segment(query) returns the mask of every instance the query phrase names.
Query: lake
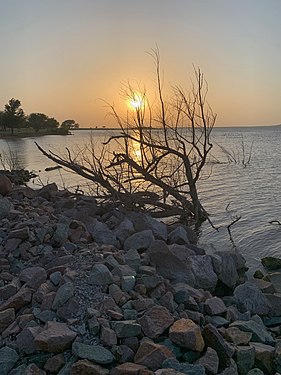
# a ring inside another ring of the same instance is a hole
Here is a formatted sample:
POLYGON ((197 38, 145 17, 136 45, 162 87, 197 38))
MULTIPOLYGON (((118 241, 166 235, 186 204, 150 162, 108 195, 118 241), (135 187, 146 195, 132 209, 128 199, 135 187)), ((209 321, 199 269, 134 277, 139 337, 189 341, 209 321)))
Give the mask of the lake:
MULTIPOLYGON (((233 246, 231 242, 226 227, 238 216, 242 216, 240 220, 230 228, 235 245, 245 257, 249 267, 254 268, 259 267, 259 259, 264 256, 279 256, 281 252, 281 225, 269 223, 273 220, 281 220, 281 127, 275 127, 217 128, 213 130, 212 139, 214 146, 212 152, 212 162, 207 166, 205 175, 198 185, 200 198, 208 212, 213 223, 219 230, 215 230, 207 223, 203 224, 199 242, 210 250, 217 249, 229 249, 233 246), (229 162, 229 158, 222 147, 230 153, 233 162, 229 162), (250 163, 245 167, 242 162, 244 158, 246 164, 251 153, 250 163)), ((79 130, 68 136, 47 136, 31 138, 0 140, 0 153, 4 156, 8 154, 14 157, 21 168, 35 171, 39 177, 30 182, 30 186, 37 188, 49 182, 56 182, 58 186, 75 189, 78 184, 80 188, 87 190, 87 184, 81 177, 60 169, 47 172, 44 169, 55 165, 40 153, 33 142, 37 141, 45 150, 51 149, 58 154, 65 153, 65 146, 78 153, 89 140, 91 131, 85 130, 79 130)), ((101 143, 113 132, 105 129, 92 131, 96 148, 100 147, 101 143)))

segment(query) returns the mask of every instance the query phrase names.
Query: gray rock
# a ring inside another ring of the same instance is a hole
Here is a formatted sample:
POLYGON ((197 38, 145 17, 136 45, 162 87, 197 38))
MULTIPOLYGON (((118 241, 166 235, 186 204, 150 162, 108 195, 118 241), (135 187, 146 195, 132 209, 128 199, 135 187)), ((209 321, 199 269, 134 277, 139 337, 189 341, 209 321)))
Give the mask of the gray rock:
POLYGON ((250 370, 247 375, 264 375, 264 372, 258 368, 254 368, 250 370))
POLYGON ((212 260, 211 256, 207 255, 199 256, 201 255, 197 255, 195 256, 190 256, 191 268, 195 278, 195 287, 197 288, 201 288, 205 290, 209 290, 213 291, 215 288, 217 284, 218 278, 213 268, 212 260))
POLYGON ((196 252, 186 245, 181 245, 174 243, 176 244, 168 245, 169 250, 177 257, 183 261, 184 263, 188 264, 189 256, 194 255, 198 255, 196 252))
POLYGON ((220 363, 220 367, 225 368, 231 365, 231 359, 234 353, 234 349, 227 343, 219 332, 215 327, 210 324, 209 324, 204 327, 203 332, 203 336, 206 346, 209 347, 213 348, 217 353, 219 357, 220 363))
POLYGON ((272 271, 276 270, 281 269, 281 259, 276 257, 265 257, 261 259, 261 262, 262 264, 267 270, 272 271))
POLYGON ((219 280, 223 282, 226 286, 232 289, 235 287, 239 279, 239 276, 236 267, 235 261, 231 255, 231 254, 224 252, 220 252, 216 254, 221 257, 221 271, 218 275, 219 280))
POLYGON ((95 242, 99 244, 118 246, 118 241, 115 234, 110 230, 106 224, 99 221, 95 219, 93 223, 87 225, 87 228, 89 232, 92 236, 95 242))
POLYGON ((35 338, 41 331, 41 330, 40 326, 36 326, 34 327, 25 327, 17 336, 17 338, 16 343, 19 350, 21 352, 25 354, 31 354, 37 351, 38 351, 38 347, 35 342, 35 338))
POLYGON ((149 247, 152 243, 154 241, 154 237, 152 232, 149 228, 149 230, 145 230, 134 234, 127 238, 124 243, 124 250, 127 251, 131 249, 134 249, 139 251, 143 251, 149 248, 149 247))
POLYGON ((10 371, 9 374, 10 375, 21 375, 25 374, 26 368, 27 370, 27 365, 23 364, 10 371))
POLYGON ((135 284, 136 281, 135 276, 123 276, 121 279, 121 288, 123 292, 129 292, 134 288, 135 284))
POLYGON ((208 374, 210 375, 214 375, 217 374, 219 366, 219 359, 218 355, 215 350, 209 347, 208 346, 206 353, 198 360, 195 363, 203 366, 208 374))
POLYGON ((135 233, 135 230, 132 221, 128 219, 130 218, 125 217, 121 223, 114 229, 114 234, 115 232, 116 237, 120 242, 123 247, 123 245, 126 239, 134 233, 135 233))
POLYGON ((274 288, 277 293, 281 293, 281 272, 273 272, 266 275, 267 279, 271 282, 274 288))
POLYGON ((176 227, 173 231, 169 233, 168 242, 171 244, 178 244, 180 245, 189 244, 189 241, 186 230, 181 226, 176 227))
POLYGON ((124 256, 125 258, 126 263, 132 268, 136 270, 136 271, 140 268, 141 264, 141 259, 139 254, 137 250, 135 249, 131 249, 127 251, 124 256))
POLYGON ((274 361, 276 370, 279 374, 281 371, 281 342, 279 341, 278 341, 275 348, 274 361))
POLYGON ((155 239, 158 239, 166 241, 167 239, 167 226, 161 222, 157 220, 146 214, 142 213, 131 212, 127 214, 129 218, 133 222, 136 232, 140 232, 146 230, 152 230, 153 236, 154 234, 155 239))
POLYGON ((264 294, 269 304, 269 310, 268 315, 271 317, 280 317, 281 315, 281 293, 276 293, 274 294, 264 294))
POLYGON ((198 364, 181 363, 177 360, 174 358, 167 358, 162 364, 162 368, 171 369, 178 371, 174 374, 176 375, 180 374, 195 375, 206 375, 205 369, 202 365, 198 364))
POLYGON ((274 356, 275 348, 269 345, 267 345, 260 343, 253 343, 255 342, 249 344, 254 349, 255 353, 255 365, 266 373, 271 374, 275 373, 274 372, 274 356))
POLYGON ((226 312, 226 307, 222 299, 221 299, 217 297, 207 298, 204 304, 204 308, 206 313, 210 315, 218 315, 222 314, 226 312))
POLYGON ((149 309, 138 319, 138 323, 140 324, 145 335, 150 338, 154 339, 158 337, 169 327, 174 323, 174 319, 170 312, 166 308, 162 306, 154 306, 149 309))
POLYGON ((232 359, 230 359, 230 365, 221 372, 220 371, 220 375, 238 375, 238 371, 237 366, 234 360, 232 359))
POLYGON ((15 310, 12 308, 10 308, 3 311, 0 311, 0 335, 15 319, 15 310))
POLYGON ((254 347, 248 346, 237 346, 236 349, 235 358, 238 370, 241 375, 246 375, 254 365, 255 363, 255 351, 254 347))
POLYGON ((98 364, 104 365, 112 363, 114 361, 114 357, 110 351, 103 347, 99 345, 87 345, 82 343, 76 342, 74 342, 72 346, 72 350, 73 354, 82 359, 87 359, 94 362, 98 364))
POLYGON ((141 332, 141 325, 135 321, 133 320, 129 320, 125 321, 112 321, 111 324, 112 329, 114 330, 118 338, 134 337, 138 336, 141 332))
POLYGON ((59 353, 69 348, 77 335, 77 333, 69 329, 65 323, 61 323, 50 321, 43 327, 43 329, 35 338, 34 342, 40 350, 45 351, 43 352, 59 353))
POLYGON ((19 356, 16 351, 8 347, 4 347, 0 349, 0 375, 7 375, 9 372, 14 366, 19 358, 19 356))
POLYGON ((69 225, 66 223, 60 222, 62 223, 57 223, 55 231, 53 237, 53 241, 55 246, 61 246, 67 241, 69 233, 69 225))
POLYGON ((89 276, 89 283, 93 285, 108 285, 113 283, 113 277, 111 273, 107 267, 104 264, 98 263, 94 265, 89 276))
POLYGON ((156 240, 151 245, 147 252, 151 263, 155 266, 158 274, 172 281, 185 282, 193 287, 195 282, 194 276, 190 268, 171 252, 165 242, 156 240))
POLYGON ((243 321, 236 321, 230 324, 230 327, 236 327, 240 329, 241 331, 250 332, 252 333, 252 340, 258 342, 260 342, 266 344, 273 345, 275 344, 275 340, 273 339, 271 335, 266 329, 261 320, 257 321, 253 320, 243 321))
POLYGON ((253 314, 266 315, 269 311, 269 305, 268 301, 264 295, 261 291, 256 285, 249 282, 243 284, 236 287, 234 291, 234 298, 238 308, 240 310, 243 312, 249 311, 253 314))
POLYGON ((59 285, 60 282, 62 278, 62 275, 60 271, 55 271, 57 272, 53 272, 49 277, 51 281, 55 286, 59 285))
POLYGON ((12 206, 9 200, 5 198, 0 198, 0 220, 1 220, 7 217, 12 207, 12 206))
POLYGON ((52 308, 55 310, 56 310, 63 306, 74 294, 74 289, 75 291, 74 284, 71 282, 67 282, 60 287, 57 292, 55 298, 53 302, 52 308))

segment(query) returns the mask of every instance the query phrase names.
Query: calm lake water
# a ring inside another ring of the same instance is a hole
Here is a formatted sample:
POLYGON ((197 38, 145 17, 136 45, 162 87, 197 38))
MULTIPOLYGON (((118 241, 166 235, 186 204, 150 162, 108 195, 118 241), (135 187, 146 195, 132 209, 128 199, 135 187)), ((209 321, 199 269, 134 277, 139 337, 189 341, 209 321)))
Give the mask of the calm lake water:
MULTIPOLYGON (((212 162, 206 169, 206 173, 198 186, 201 199, 213 222, 220 229, 216 232, 208 223, 204 223, 199 241, 210 249, 230 249, 232 244, 227 233, 226 227, 237 215, 242 217, 232 228, 232 235, 236 246, 246 258, 249 266, 255 268, 259 266, 259 259, 265 255, 281 256, 281 225, 275 225, 268 223, 273 220, 281 220, 281 127, 250 127, 248 128, 215 128, 212 134, 212 139, 214 146, 212 153, 212 162), (223 147, 231 153, 238 163, 229 163, 228 158, 219 145, 223 147), (247 161, 252 147, 250 164, 244 167, 241 162, 243 158, 247 161)), ((35 139, 43 148, 55 150, 58 154, 65 153, 65 147, 77 151, 89 141, 91 131, 79 130, 68 136, 49 136, 11 140, 0 140, 0 153, 5 154, 9 153, 16 156, 21 167, 34 171, 40 176, 29 184, 33 187, 40 187, 41 183, 55 182, 59 185, 74 188, 78 185, 83 188, 87 188, 84 180, 80 177, 62 170, 57 170, 46 172, 45 168, 55 165, 38 151, 34 143, 35 139)), ((101 130, 95 130, 93 132, 96 148, 103 142, 113 131, 101 130)))

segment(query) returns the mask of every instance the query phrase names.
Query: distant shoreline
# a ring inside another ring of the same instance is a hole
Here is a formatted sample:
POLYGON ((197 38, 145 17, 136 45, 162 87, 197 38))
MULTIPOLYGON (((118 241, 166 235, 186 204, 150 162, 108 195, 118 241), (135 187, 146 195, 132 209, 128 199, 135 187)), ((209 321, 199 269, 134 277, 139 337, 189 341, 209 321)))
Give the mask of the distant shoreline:
POLYGON ((36 131, 31 130, 29 131, 25 129, 24 131, 15 130, 14 134, 13 134, 9 131, 0 131, 0 139, 10 139, 25 138, 42 136, 51 135, 63 135, 63 136, 67 135, 71 135, 71 133, 66 129, 62 129, 58 128, 60 129, 53 129, 41 131, 36 132, 36 131))

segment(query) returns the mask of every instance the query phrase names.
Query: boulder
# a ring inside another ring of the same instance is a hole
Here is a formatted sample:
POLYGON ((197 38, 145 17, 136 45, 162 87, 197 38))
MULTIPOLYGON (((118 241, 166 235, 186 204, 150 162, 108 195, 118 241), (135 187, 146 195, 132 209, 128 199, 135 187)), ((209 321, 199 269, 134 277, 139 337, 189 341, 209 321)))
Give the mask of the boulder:
POLYGON ((252 341, 259 342, 266 344, 273 345, 275 344, 275 341, 271 335, 267 330, 262 321, 258 316, 254 316, 251 320, 243 321, 236 321, 230 324, 230 327, 235 327, 243 331, 252 333, 252 341), (255 320, 253 319, 256 318, 255 320))
POLYGON ((251 370, 255 363, 255 351, 254 347, 250 346, 237 346, 236 348, 235 359, 239 373, 239 374, 244 375, 249 374, 247 373, 251 370))
POLYGON ((114 229, 114 234, 115 232, 116 237, 120 242, 122 246, 123 246, 126 239, 134 233, 135 233, 135 230, 132 222, 129 218, 125 217, 121 223, 114 229))
POLYGON ((12 191, 13 187, 11 180, 6 176, 1 174, 0 177, 0 195, 4 196, 8 194, 12 191))
POLYGON ((193 322, 192 320, 188 319, 181 319, 174 322, 174 323, 170 328, 169 333, 169 337, 171 341, 180 346, 190 350, 201 352, 203 351, 205 344, 201 332, 200 327, 193 322))
POLYGON ((113 283, 113 277, 111 273, 107 267, 103 264, 102 263, 98 263, 94 265, 89 276, 89 283, 92 285, 108 285, 113 283))
POLYGON ((163 223, 151 217, 151 216, 144 213, 128 212, 127 214, 129 218, 133 223, 136 232, 140 232, 146 230, 151 230, 156 240, 157 239, 158 239, 166 241, 167 239, 167 226, 163 223))
POLYGON ((55 231, 53 235, 53 240, 54 246, 58 246, 57 247, 64 245, 65 242, 67 242, 69 233, 69 224, 64 222, 61 222, 57 223, 55 231))
POLYGON ((207 255, 197 255, 193 256, 190 256, 191 268, 195 278, 195 288, 203 288, 201 289, 213 291, 215 288, 217 284, 218 278, 215 272, 214 272, 212 260, 211 256, 207 255))
POLYGON ((185 282, 193 287, 195 282, 193 274, 190 267, 185 264, 176 256, 171 252, 165 242, 157 240, 152 243, 147 252, 151 263, 155 266, 158 274, 172 281, 185 282))
POLYGON ((9 372, 14 366, 19 358, 19 356, 15 350, 11 348, 7 347, 4 347, 0 349, 0 369, 1 375, 7 375, 9 372))
POLYGON ((155 239, 151 229, 149 229, 139 232, 133 234, 125 240, 124 245, 124 250, 127 251, 131 249, 134 249, 140 252, 141 252, 148 249, 155 239))
POLYGON ((261 259, 261 262, 264 267, 269 271, 273 271, 277 270, 281 268, 281 259, 276 257, 272 257, 268 256, 261 259))
POLYGON ((177 371, 176 373, 172 372, 173 375, 179 375, 183 374, 194 375, 206 375, 205 369, 202 365, 198 364, 189 364, 191 363, 180 362, 174 358, 169 358, 163 362, 162 367, 171 370, 177 371))
POLYGON ((259 368, 263 371, 268 374, 273 374, 274 372, 274 358, 275 348, 269 345, 267 345, 260 343, 253 343, 255 342, 249 344, 254 349, 255 355, 255 366, 259 368))
POLYGON ((281 293, 281 272, 273 272, 266 275, 267 280, 269 280, 272 285, 273 285, 274 289, 277 293, 281 293))
POLYGON ((118 338, 134 337, 138 336, 141 332, 141 325, 135 321, 133 320, 125 320, 121 321, 112 321, 111 324, 112 329, 114 330, 118 338))
POLYGON ((54 299, 52 307, 55 310, 57 310, 63 306, 74 294, 74 285, 72 282, 68 282, 64 284, 58 289, 58 290, 54 299))
POLYGON ((249 312, 253 314, 266 315, 269 311, 269 305, 268 301, 264 295, 261 291, 256 285, 249 282, 243 284, 236 287, 234 291, 234 298, 238 308, 241 312, 251 311, 249 312))
POLYGON ((206 346, 210 347, 216 351, 219 357, 219 365, 220 369, 224 369, 229 366, 230 366, 231 362, 231 359, 234 353, 234 349, 227 343, 219 332, 213 325, 209 324, 204 327, 203 332, 203 336, 206 346))
POLYGON ((226 312, 226 307, 222 299, 217 297, 213 297, 206 299, 206 300, 204 304, 204 309, 207 314, 212 315, 220 315, 226 312))
POLYGON ((149 341, 141 342, 138 350, 135 356, 134 361, 137 365, 138 364, 145 366, 154 371, 160 368, 165 359, 169 358, 174 357, 174 355, 171 350, 169 350, 166 346, 162 345, 149 341))
POLYGON ((161 306, 154 306, 147 310, 143 315, 143 316, 138 319, 138 323, 140 324, 145 335, 150 338, 154 339, 158 337, 168 328, 173 324, 174 320, 173 316, 170 313, 165 307, 161 306))
POLYGON ((69 329, 65 323, 61 323, 50 321, 44 326, 43 331, 36 335, 34 342, 37 345, 40 351, 41 350, 45 352, 59 353, 69 348, 77 335, 77 333, 69 329))
POLYGON ((6 310, 6 309, 10 308, 14 308, 16 311, 30 303, 32 297, 32 293, 31 289, 24 286, 16 293, 16 294, 12 296, 6 301, 0 305, 0 311, 6 310))
POLYGON ((179 226, 169 233, 169 235, 168 240, 169 244, 177 244, 182 245, 189 244, 189 241, 186 230, 181 226, 179 226))
POLYGON ((89 345, 78 342, 74 342, 72 346, 72 350, 73 354, 82 359, 87 359, 97 364, 106 365, 111 363, 115 360, 111 352, 107 349, 99 345, 89 345))
POLYGON ((15 319, 15 309, 13 308, 9 308, 0 312, 0 335, 15 319))
POLYGON ((194 363, 201 365, 205 368, 207 374, 210 375, 216 375, 218 371, 219 365, 219 359, 218 355, 215 350, 209 347, 208 346, 206 353, 198 360, 194 363))
POLYGON ((86 223, 86 224, 88 231, 92 236, 95 242, 99 244, 100 245, 109 245, 118 246, 118 241, 115 234, 110 230, 106 224, 94 219, 95 220, 91 223, 86 223))
POLYGON ((46 185, 39 190, 37 192, 37 196, 41 197, 48 200, 52 200, 56 195, 58 191, 58 188, 56 184, 55 183, 51 183, 51 184, 46 185))
POLYGON ((110 373, 110 375, 137 375, 142 374, 146 375, 148 373, 144 372, 146 373, 140 372, 143 370, 147 370, 147 367, 139 364, 127 362, 127 363, 122 364, 115 367, 110 373))
POLYGON ((44 366, 44 370, 45 370, 51 373, 58 373, 63 366, 65 365, 65 362, 64 355, 61 353, 54 355, 48 359, 47 360, 44 366))
POLYGON ((233 343, 235 345, 249 345, 247 344, 251 341, 252 335, 252 333, 251 332, 243 331, 236 327, 230 327, 225 330, 224 336, 228 341, 233 343))
POLYGON ((1 220, 7 217, 12 207, 12 206, 9 200, 5 198, 0 198, 0 220, 1 220))
POLYGON ((234 289, 239 279, 239 276, 236 267, 235 261, 231 254, 227 252, 217 252, 219 253, 215 253, 220 256, 221 260, 220 272, 218 275, 219 280, 230 289, 234 289))
POLYGON ((73 364, 70 371, 70 375, 107 375, 109 374, 109 370, 93 363, 86 359, 82 359, 84 360, 80 360, 73 364))

